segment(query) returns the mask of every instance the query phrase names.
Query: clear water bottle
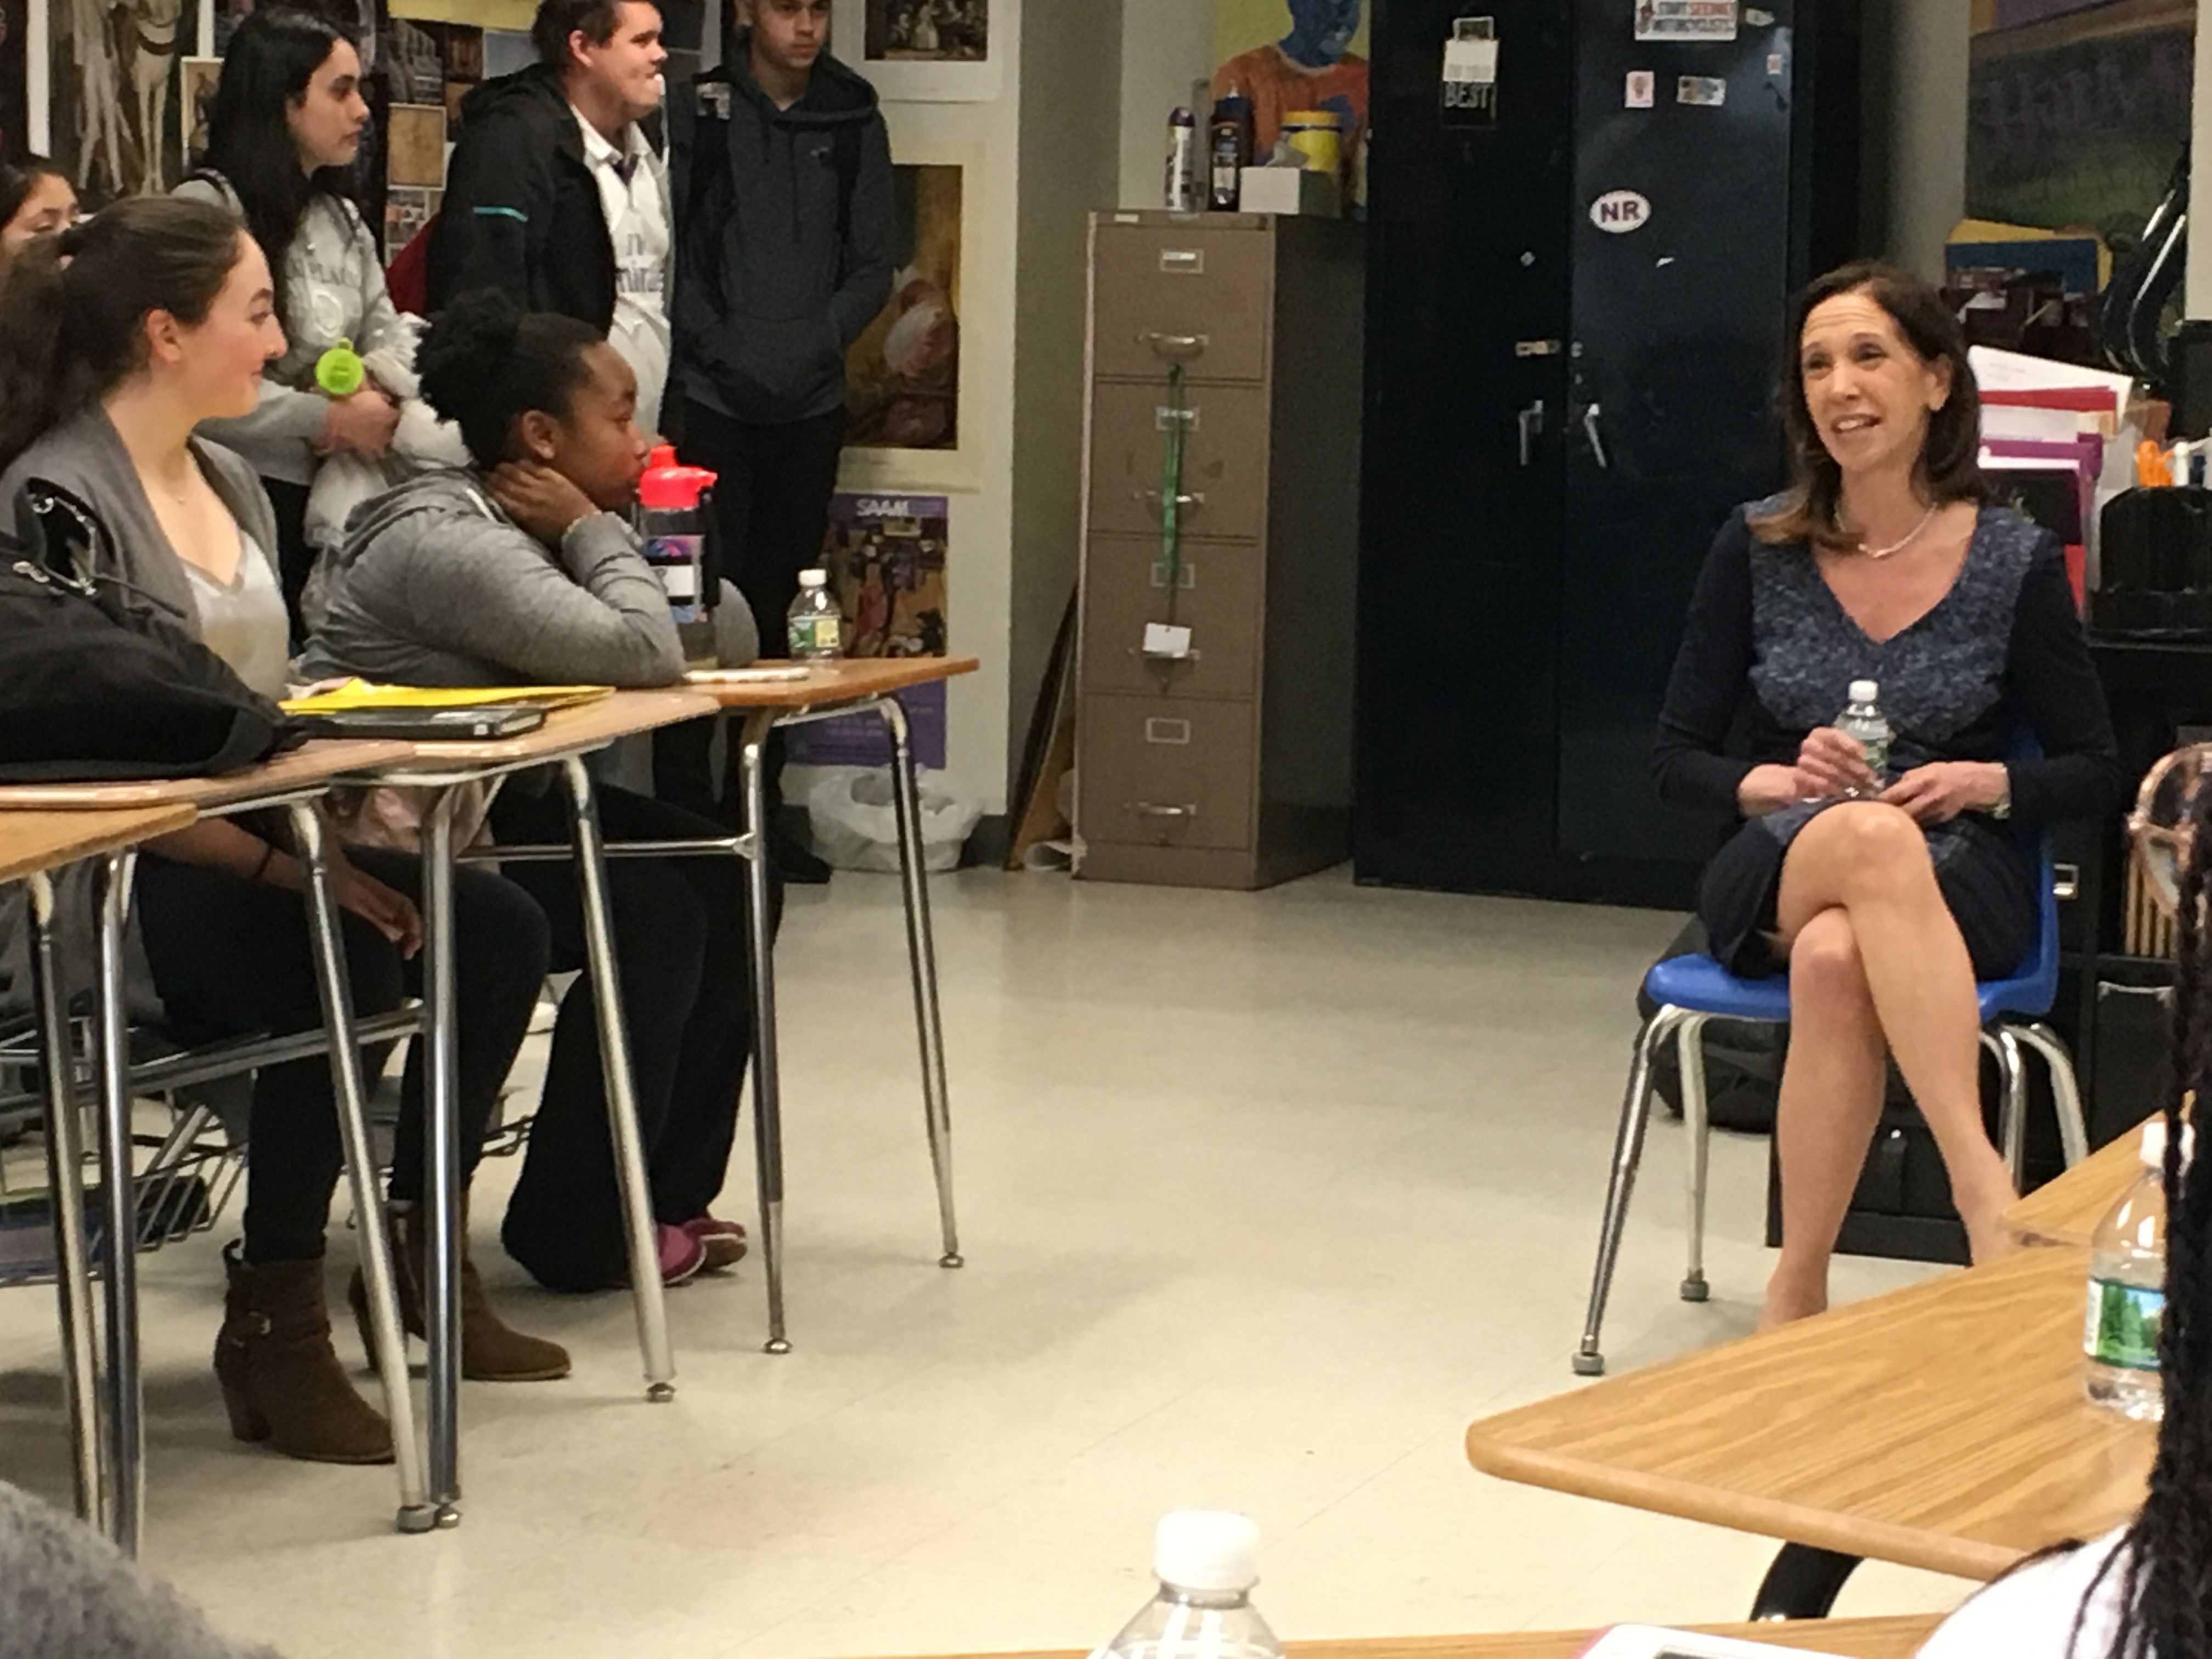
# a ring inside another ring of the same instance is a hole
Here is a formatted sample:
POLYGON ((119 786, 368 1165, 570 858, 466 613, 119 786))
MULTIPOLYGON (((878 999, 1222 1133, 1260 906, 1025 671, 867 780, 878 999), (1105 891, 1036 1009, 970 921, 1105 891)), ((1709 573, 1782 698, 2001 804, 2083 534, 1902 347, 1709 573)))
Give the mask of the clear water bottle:
POLYGON ((1878 682, 1863 679, 1852 681, 1848 688, 1849 702, 1837 721, 1838 729, 1861 743, 1868 768, 1878 781, 1889 781, 1889 756, 1893 732, 1880 708, 1878 682))
POLYGON ((789 656, 795 660, 836 659, 843 655, 842 617, 836 602, 829 592, 827 570, 817 567, 799 571, 799 591, 787 616, 789 656))
POLYGON ((635 521, 646 560, 657 573, 666 592, 688 666, 712 669, 719 660, 711 613, 716 599, 705 550, 713 508, 711 489, 718 476, 712 471, 678 465, 673 446, 663 444, 653 448, 639 483, 635 521))
MULTIPOLYGON (((2140 1154, 2142 1166, 2136 1181, 2101 1220, 2094 1234, 2083 1334, 2084 1388, 2090 1400, 2136 1419, 2155 1421, 2163 1414, 2159 1345, 2164 1308, 2166 1208, 2162 1172, 2168 1136, 2164 1118, 2153 1118, 2142 1127, 2140 1154)), ((2184 1159, 2192 1152, 2191 1133, 2185 1130, 2184 1159)))
POLYGON ((1228 1512, 1185 1510, 1164 1516, 1156 1532, 1154 1570, 1160 1586, 1158 1595, 1091 1659, 1281 1659, 1281 1644, 1250 1601, 1249 1591, 1257 1582, 1258 1527, 1249 1516, 1228 1512))

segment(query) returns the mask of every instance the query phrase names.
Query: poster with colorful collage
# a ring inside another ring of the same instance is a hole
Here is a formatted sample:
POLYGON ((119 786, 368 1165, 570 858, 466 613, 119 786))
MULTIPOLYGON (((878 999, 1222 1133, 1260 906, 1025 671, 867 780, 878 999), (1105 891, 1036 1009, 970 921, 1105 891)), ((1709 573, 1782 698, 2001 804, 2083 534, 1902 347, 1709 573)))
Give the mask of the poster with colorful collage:
MULTIPOLYGON (((945 496, 841 492, 833 497, 823 562, 845 621, 846 654, 855 659, 946 655, 946 565, 950 505, 945 496)), ((888 740, 879 717, 864 713, 841 720, 793 727, 787 735, 793 764, 875 765, 889 760, 888 740)), ((898 694, 909 718, 915 757, 921 765, 941 769, 945 763, 945 684, 941 682, 898 694)))

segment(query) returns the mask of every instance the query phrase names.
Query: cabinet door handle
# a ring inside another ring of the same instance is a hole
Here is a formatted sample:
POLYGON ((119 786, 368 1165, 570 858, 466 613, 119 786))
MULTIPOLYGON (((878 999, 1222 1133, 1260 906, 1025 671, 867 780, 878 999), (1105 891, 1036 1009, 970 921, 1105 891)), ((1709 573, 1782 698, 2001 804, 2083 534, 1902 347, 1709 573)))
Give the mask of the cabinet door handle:
MULTIPOLYGON (((1178 507, 1190 507, 1203 506, 1206 498, 1203 492, 1177 493, 1173 499, 1178 507)), ((1156 505, 1163 504, 1164 498, 1162 492, 1155 488, 1133 492, 1135 498, 1149 501, 1156 505)))
POLYGON ((1526 468, 1532 465, 1534 441, 1543 432, 1546 417, 1546 402, 1540 398, 1534 401, 1530 406, 1518 412, 1519 460, 1522 467, 1526 468))
POLYGON ((1187 361, 1202 356, 1210 343, 1210 337, 1205 333, 1172 333, 1158 331, 1146 331, 1137 335, 1138 343, 1149 346, 1157 356, 1170 361, 1187 361))
POLYGON ((1593 458, 1598 466, 1602 469, 1609 468, 1609 460, 1599 428, 1599 418, 1601 411, 1600 404, 1591 403, 1584 410, 1582 423, 1593 458))
POLYGON ((1133 804, 1131 809, 1139 815, 1178 821, 1188 821, 1198 816, 1198 807, 1193 804, 1159 804, 1140 801, 1133 804))

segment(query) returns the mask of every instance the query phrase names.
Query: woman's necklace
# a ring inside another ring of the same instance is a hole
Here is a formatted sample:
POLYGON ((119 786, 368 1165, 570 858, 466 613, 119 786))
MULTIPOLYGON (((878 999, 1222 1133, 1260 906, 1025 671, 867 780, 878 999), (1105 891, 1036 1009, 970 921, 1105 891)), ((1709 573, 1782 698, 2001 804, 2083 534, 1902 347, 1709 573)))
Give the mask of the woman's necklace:
MULTIPOLYGON (((1902 551, 1919 538, 1941 510, 1942 503, 1931 504, 1925 514, 1905 537, 1890 545, 1878 549, 1867 548, 1863 544, 1857 550, 1861 556, 1874 561, 1885 560, 1902 551)), ((1838 528, 1849 533, 1848 527, 1843 525, 1838 514, 1838 528)))

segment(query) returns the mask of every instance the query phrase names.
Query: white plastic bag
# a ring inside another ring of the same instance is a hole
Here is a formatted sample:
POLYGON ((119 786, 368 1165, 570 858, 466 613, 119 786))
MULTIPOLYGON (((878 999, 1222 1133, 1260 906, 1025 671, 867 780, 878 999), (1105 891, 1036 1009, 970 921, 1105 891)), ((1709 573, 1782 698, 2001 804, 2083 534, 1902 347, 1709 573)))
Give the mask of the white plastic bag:
MULTIPOLYGON (((836 767, 822 769, 808 793, 807 803, 815 851, 834 867, 843 870, 894 872, 899 868, 896 820, 890 775, 884 768, 836 767)), ((957 796, 948 787, 942 772, 922 769, 917 772, 925 869, 934 872, 957 868, 963 846, 981 816, 981 804, 957 796)))

